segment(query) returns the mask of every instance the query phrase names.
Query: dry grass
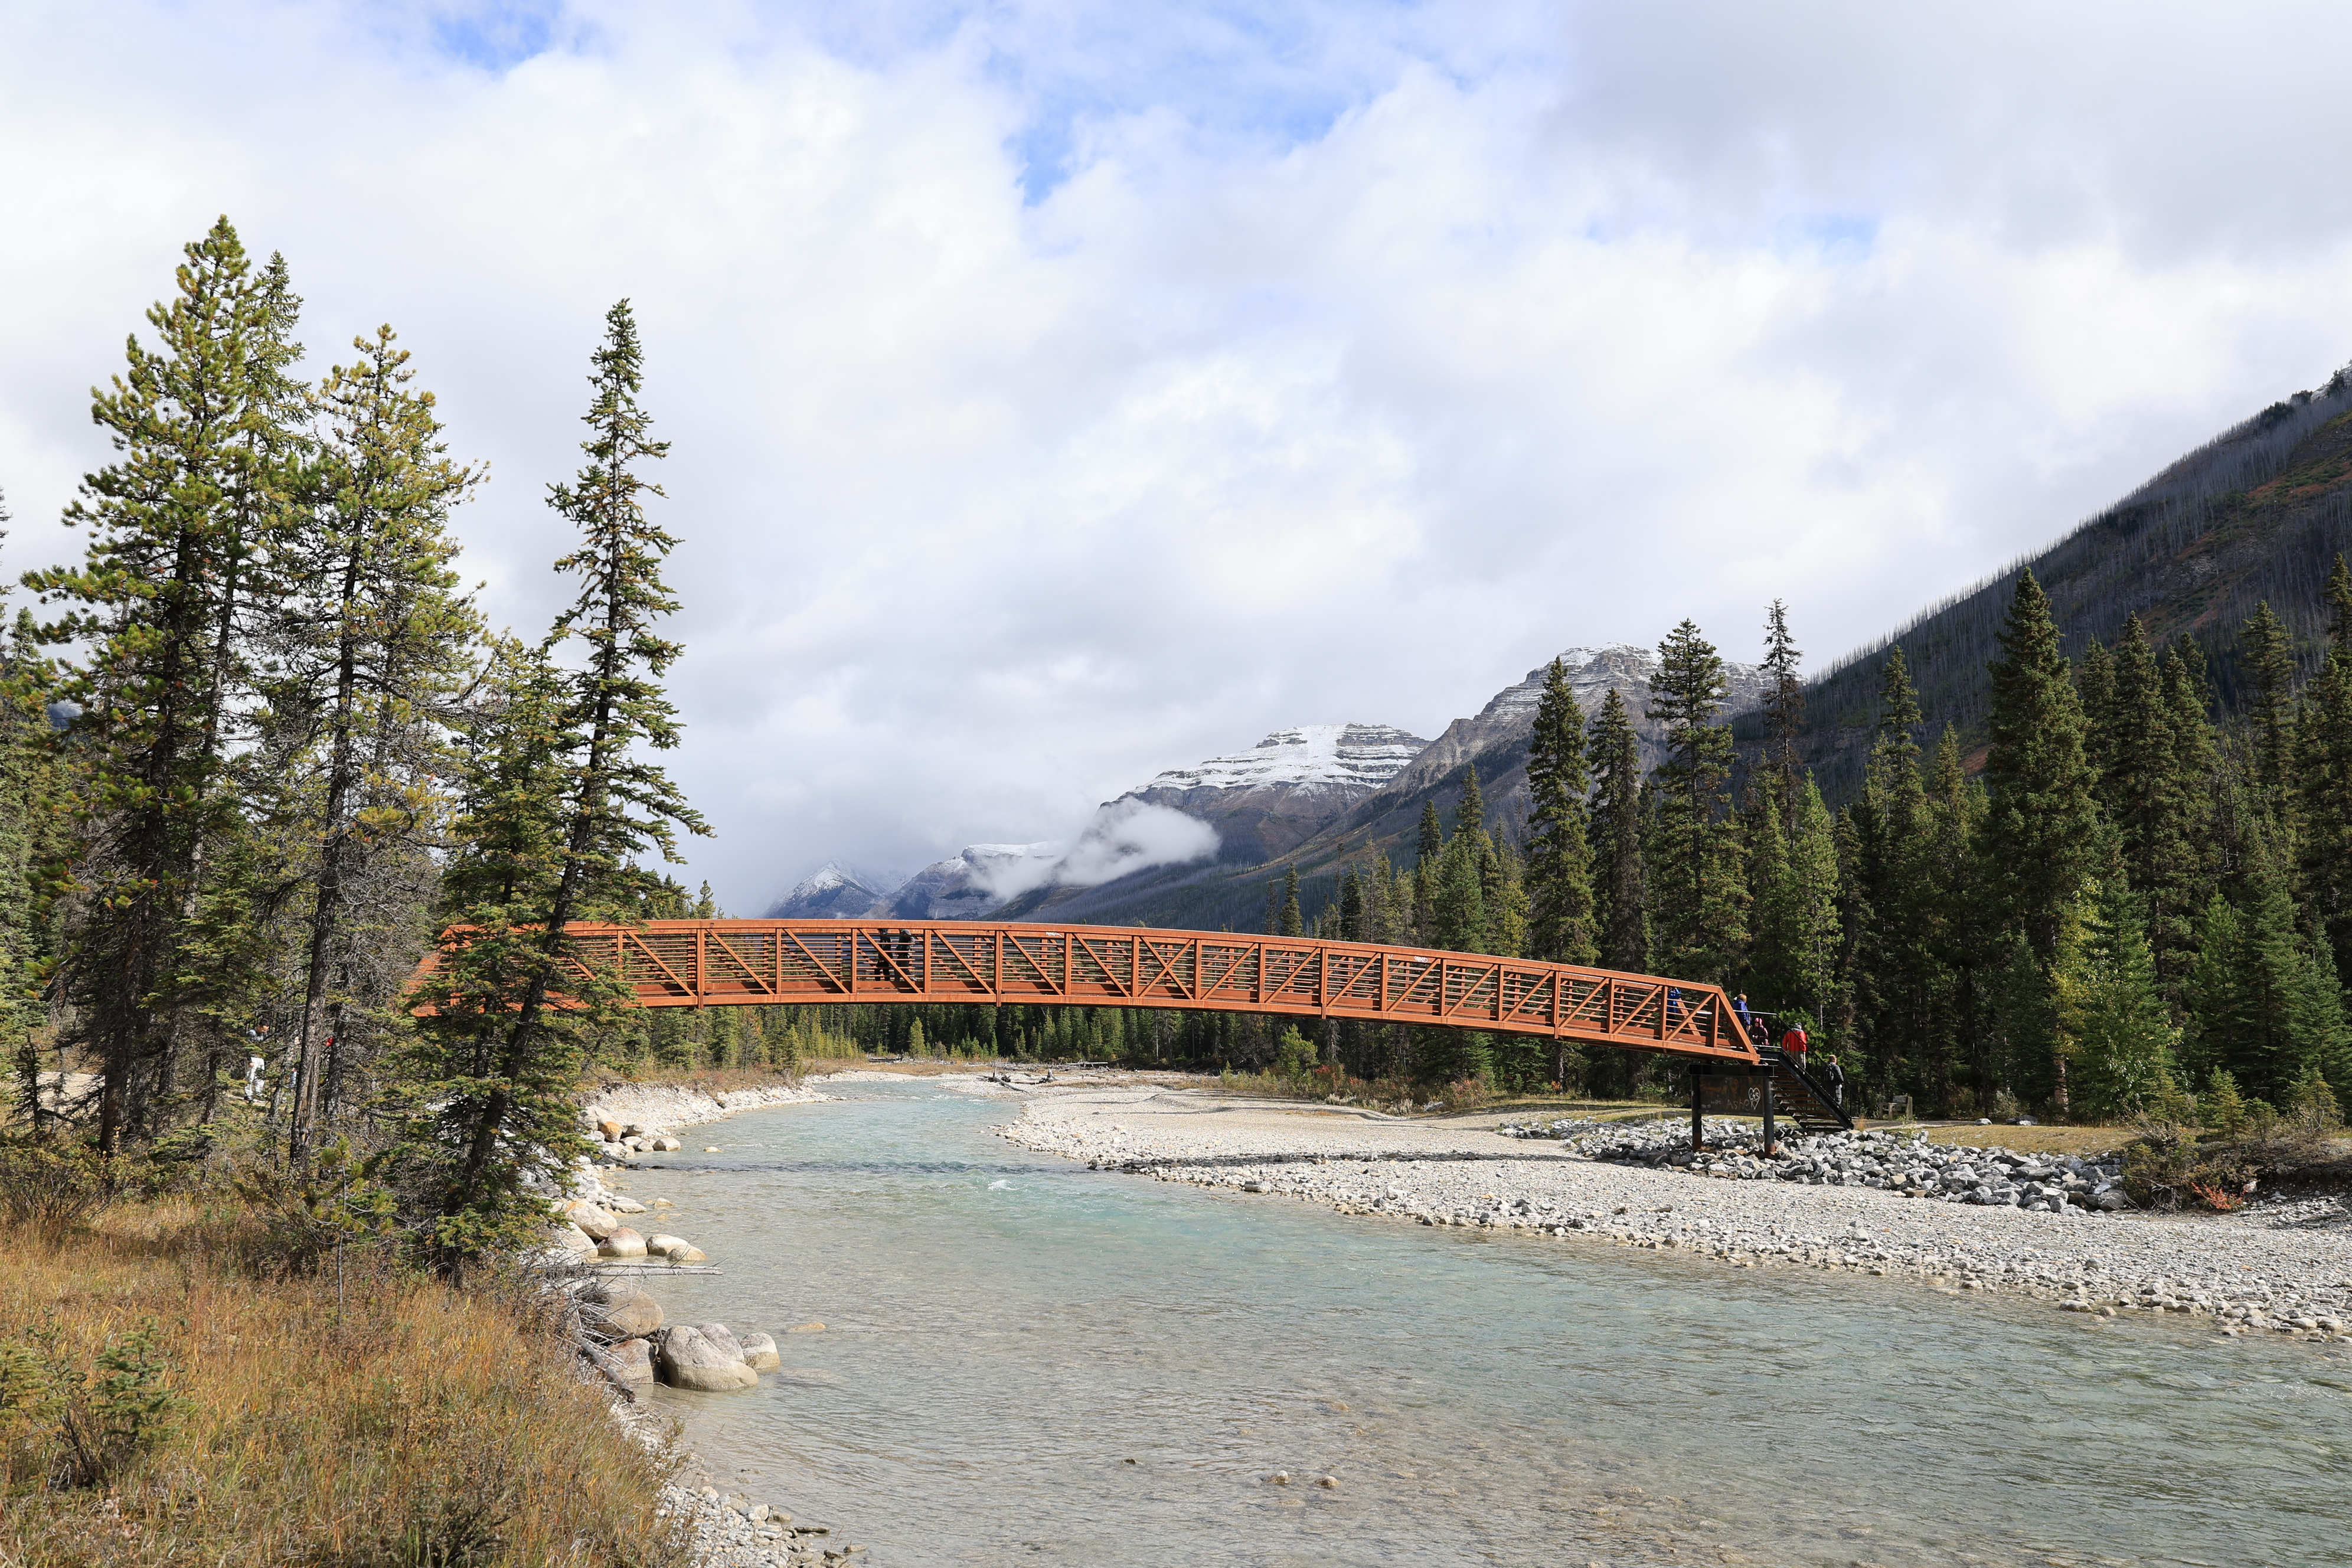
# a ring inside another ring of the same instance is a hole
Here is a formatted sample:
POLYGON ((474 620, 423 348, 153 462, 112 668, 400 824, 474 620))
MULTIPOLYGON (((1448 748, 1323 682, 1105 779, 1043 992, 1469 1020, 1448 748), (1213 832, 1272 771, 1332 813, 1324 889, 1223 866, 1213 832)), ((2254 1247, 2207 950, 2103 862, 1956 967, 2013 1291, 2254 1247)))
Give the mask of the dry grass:
MULTIPOLYGON (((2081 1155, 2107 1153, 2120 1149, 2135 1136, 2132 1128, 2111 1126, 2041 1125, 2024 1127, 1997 1123, 1990 1125, 1962 1124, 1927 1128, 1927 1141, 1940 1144, 1973 1147, 2002 1146, 2023 1153, 2081 1155)), ((1899 1123, 1874 1122, 1874 1127, 1900 1128, 1899 1123)))
POLYGON ((173 1204, 116 1211, 55 1247, 0 1255, 0 1345, 39 1355, 69 1384, 81 1383, 100 1354, 153 1321, 172 1405, 162 1432, 98 1485, 71 1486, 58 1423, 28 1411, 0 1418, 0 1560, 16 1568, 74 1565, 301 1563, 350 1568, 546 1564, 653 1568, 684 1562, 683 1549, 654 1510, 667 1462, 636 1444, 610 1419, 604 1394, 577 1379, 570 1349, 531 1325, 522 1293, 466 1290, 382 1268, 309 1279, 255 1279, 237 1267, 244 1220, 173 1204))

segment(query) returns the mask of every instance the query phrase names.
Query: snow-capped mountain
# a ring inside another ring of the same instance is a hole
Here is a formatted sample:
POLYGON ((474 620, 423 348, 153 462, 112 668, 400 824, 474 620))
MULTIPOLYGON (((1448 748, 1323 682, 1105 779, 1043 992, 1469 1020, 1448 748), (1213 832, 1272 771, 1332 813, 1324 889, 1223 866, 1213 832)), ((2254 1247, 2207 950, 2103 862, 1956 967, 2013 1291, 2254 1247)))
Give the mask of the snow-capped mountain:
POLYGON ((1049 879, 1062 858, 1064 847, 1056 841, 1025 844, 984 844, 967 847, 960 855, 930 864, 890 893, 877 900, 868 911, 873 917, 933 920, 972 920, 983 918, 1008 899, 1049 879))
POLYGON ((1388 724, 1347 723, 1309 725, 1275 731, 1248 751, 1215 757, 1191 767, 1168 770, 1121 798, 1173 809, 1213 827, 1222 842, 1220 858, 1253 862, 1276 858, 1340 816, 1348 808, 1398 774, 1429 742, 1388 724))
POLYGON ((794 886, 788 894, 766 913, 769 919, 852 919, 864 917, 898 880, 852 869, 835 861, 830 861, 794 886))

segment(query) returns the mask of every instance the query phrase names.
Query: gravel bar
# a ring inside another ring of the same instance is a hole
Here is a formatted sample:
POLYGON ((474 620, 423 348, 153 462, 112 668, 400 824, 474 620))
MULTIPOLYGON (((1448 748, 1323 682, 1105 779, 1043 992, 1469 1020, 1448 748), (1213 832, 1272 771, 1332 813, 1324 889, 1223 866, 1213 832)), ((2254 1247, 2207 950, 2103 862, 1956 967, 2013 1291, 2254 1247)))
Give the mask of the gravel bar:
POLYGON ((2047 1180, 2048 1202, 2022 1207, 2020 1169, 2067 1163, 1996 1150, 1913 1152, 1878 1135, 1837 1135, 1794 1144, 1795 1154, 1822 1171, 1764 1175, 1738 1123, 1708 1128, 1726 1147, 1695 1165, 1648 1164, 1668 1143, 1687 1151, 1687 1121, 1555 1137, 1491 1116, 1433 1121, 1377 1121, 1320 1113, 1308 1103, 1234 1100, 1161 1089, 1108 1089, 1091 1086, 1036 1093, 1000 1134, 1026 1148, 1156 1178, 1312 1201, 1350 1214, 1688 1253, 1735 1268, 1793 1265, 1916 1280, 1949 1291, 1999 1291, 2045 1300, 2064 1310, 2104 1315, 2167 1311, 2208 1319, 2224 1336, 2261 1331, 2352 1344, 2352 1214, 2336 1196, 2269 1202, 2224 1216, 2105 1212, 2084 1201, 2103 1191, 2109 1171, 2086 1161, 2047 1180), (1913 1197, 1839 1168, 1882 1172, 1934 1163, 1937 1181, 1916 1180, 1913 1197), (1945 1178, 1960 1164, 1984 1168, 1968 1186, 1945 1178), (1609 1160, 1579 1146, 1605 1139, 1609 1160))

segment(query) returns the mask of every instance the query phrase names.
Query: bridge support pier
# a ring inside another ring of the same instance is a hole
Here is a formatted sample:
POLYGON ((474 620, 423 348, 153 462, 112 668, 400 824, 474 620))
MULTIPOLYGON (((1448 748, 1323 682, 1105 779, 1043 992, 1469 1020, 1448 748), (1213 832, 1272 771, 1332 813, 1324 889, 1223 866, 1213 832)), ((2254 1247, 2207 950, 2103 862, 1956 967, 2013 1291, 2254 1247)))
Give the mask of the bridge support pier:
POLYGON ((1762 1126, 1763 1153, 1769 1158, 1774 1151, 1776 1143, 1774 1095, 1771 1072, 1769 1066, 1757 1070, 1762 1083, 1762 1126))
POLYGON ((1691 1146, 1694 1152, 1704 1151, 1703 1112, 1704 1101, 1703 1075, 1698 1064, 1694 1063, 1691 1071, 1692 1085, 1691 1146))

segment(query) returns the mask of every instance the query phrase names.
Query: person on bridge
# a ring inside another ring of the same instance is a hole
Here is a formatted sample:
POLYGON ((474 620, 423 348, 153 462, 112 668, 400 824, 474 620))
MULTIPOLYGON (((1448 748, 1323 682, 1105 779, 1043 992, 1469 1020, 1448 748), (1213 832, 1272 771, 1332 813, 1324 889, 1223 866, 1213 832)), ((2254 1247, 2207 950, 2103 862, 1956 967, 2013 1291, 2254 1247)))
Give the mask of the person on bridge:
POLYGON ((1833 1107, 1843 1110, 1843 1093, 1845 1083, 1845 1076, 1835 1055, 1824 1055, 1823 1078, 1830 1093, 1833 1107))
POLYGON ((1780 1040, 1781 1049, 1789 1060, 1801 1073, 1805 1069, 1810 1043, 1808 1036, 1801 1023, 1792 1023, 1780 1040))
POLYGON ((1746 995, 1743 991, 1736 995, 1733 1002, 1734 1010, 1739 1023, 1744 1037, 1752 1040, 1755 1037, 1755 1027, 1746 995))

